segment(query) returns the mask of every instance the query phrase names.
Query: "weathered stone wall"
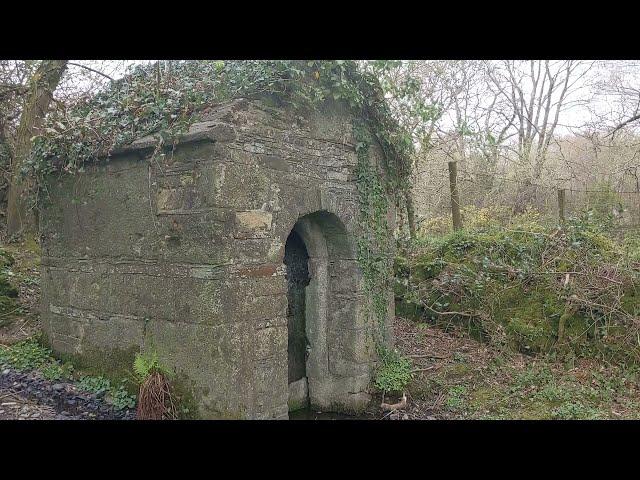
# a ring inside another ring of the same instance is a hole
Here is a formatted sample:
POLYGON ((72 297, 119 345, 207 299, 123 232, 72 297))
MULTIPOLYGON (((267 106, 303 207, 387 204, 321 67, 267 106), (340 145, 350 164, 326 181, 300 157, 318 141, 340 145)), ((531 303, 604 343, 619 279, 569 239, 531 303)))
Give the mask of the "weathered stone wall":
MULTIPOLYGON (((200 418, 287 418, 288 377, 287 358, 287 286, 283 261, 285 242, 294 227, 299 232, 309 252, 310 283, 306 290, 307 326, 313 349, 307 369, 312 406, 332 410, 361 410, 369 399, 367 391, 374 356, 360 270, 356 261, 358 196, 354 173, 357 161, 350 117, 337 105, 303 116, 258 102, 235 100, 211 109, 174 149, 151 156, 155 141, 144 138, 106 161, 97 162, 80 175, 52 178, 41 216, 42 250, 42 318, 44 330, 53 349, 105 371, 130 368, 135 352, 153 348, 167 365, 174 369, 182 388, 194 398, 200 418)), ((372 149, 372 162, 380 162, 380 150, 372 149)))

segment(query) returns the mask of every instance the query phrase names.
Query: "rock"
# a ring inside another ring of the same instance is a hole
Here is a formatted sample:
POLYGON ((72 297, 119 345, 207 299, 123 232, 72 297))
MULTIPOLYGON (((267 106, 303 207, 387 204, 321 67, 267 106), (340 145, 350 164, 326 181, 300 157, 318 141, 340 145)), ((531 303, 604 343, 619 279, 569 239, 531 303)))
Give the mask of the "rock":
POLYGON ((9 369, 5 369, 2 371, 2 375, 7 375, 11 372, 10 371, 9 369))
MULTIPOLYGON (((11 370, 5 375, 2 370, 8 370, 0 364, 0 382, 6 388, 12 388, 17 396, 32 399, 37 405, 53 407, 53 411, 48 409, 41 411, 36 405, 19 402, 3 401, 0 410, 0 418, 13 418, 21 420, 36 419, 74 420, 81 419, 122 419, 131 420, 134 416, 129 411, 119 412, 105 402, 102 395, 97 395, 78 392, 73 384, 65 382, 56 383, 30 374, 11 370)), ((10 400, 10 397, 2 400, 10 400)))

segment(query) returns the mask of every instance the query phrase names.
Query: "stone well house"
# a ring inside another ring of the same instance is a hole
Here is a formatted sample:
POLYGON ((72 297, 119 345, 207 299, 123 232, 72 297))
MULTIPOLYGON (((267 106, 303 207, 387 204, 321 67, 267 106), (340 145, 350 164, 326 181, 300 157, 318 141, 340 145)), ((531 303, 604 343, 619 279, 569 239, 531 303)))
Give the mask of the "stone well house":
MULTIPOLYGON (((135 352, 152 349, 175 373, 175 383, 193 400, 199 418, 236 418, 265 419, 288 418, 288 411, 306 406, 328 411, 359 412, 369 403, 375 351, 371 334, 372 319, 357 257, 359 207, 355 171, 357 163, 351 113, 336 103, 304 115, 256 100, 235 99, 213 107, 195 123, 174 147, 158 151, 156 138, 142 138, 87 167, 80 175, 51 177, 41 216, 42 252, 42 320, 46 338, 55 352, 103 372, 130 371, 135 352)), ((369 162, 381 164, 381 149, 372 145, 369 162)), ((393 313, 393 295, 389 291, 389 318, 393 313)))

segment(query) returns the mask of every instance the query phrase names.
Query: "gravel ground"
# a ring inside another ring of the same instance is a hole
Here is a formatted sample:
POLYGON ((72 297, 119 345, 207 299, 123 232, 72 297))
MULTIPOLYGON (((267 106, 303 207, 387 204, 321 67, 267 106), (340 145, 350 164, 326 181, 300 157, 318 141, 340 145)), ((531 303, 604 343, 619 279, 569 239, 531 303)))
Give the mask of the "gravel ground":
POLYGON ((0 366, 0 420, 131 420, 135 418, 135 412, 131 410, 118 411, 111 405, 96 395, 78 390, 74 384, 67 382, 59 382, 46 380, 36 372, 19 372, 5 366, 0 366))

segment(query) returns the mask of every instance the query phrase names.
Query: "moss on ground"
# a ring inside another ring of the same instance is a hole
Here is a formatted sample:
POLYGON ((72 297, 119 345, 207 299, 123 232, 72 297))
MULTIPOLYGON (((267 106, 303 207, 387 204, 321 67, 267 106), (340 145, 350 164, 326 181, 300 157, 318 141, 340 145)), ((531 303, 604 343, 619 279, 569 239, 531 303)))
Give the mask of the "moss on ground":
POLYGON ((508 226, 489 220, 483 224, 474 223, 476 228, 458 231, 439 236, 422 235, 405 255, 396 259, 395 295, 398 314, 422 322, 441 325, 455 324, 464 326, 473 337, 507 347, 514 351, 532 355, 553 353, 559 356, 590 356, 617 362, 636 363, 640 357, 635 319, 640 311, 640 273, 633 261, 632 243, 621 242, 609 235, 605 225, 586 214, 569 220, 564 229, 546 225, 530 214, 512 219, 508 226))
POLYGON ((479 219, 470 218, 467 230, 445 233, 446 221, 425 222, 435 230, 425 231, 403 255, 395 260, 397 313, 410 320, 411 330, 403 335, 414 343, 399 346, 427 360, 435 347, 441 356, 410 382, 408 389, 414 401, 415 419, 428 414, 437 418, 533 419, 600 419, 639 418, 638 405, 640 358, 640 331, 637 326, 640 313, 640 232, 627 232, 626 238, 620 239, 611 234, 610 221, 589 210, 569 220, 563 228, 544 222, 535 214, 509 218, 477 213, 470 209, 466 216, 478 214, 479 219), (489 353, 455 360, 463 336, 465 348, 489 353))
MULTIPOLYGON (((427 375, 415 378, 408 387, 415 408, 420 405, 432 405, 436 407, 427 412, 437 418, 504 419, 601 419, 638 418, 637 397, 640 390, 636 369, 613 367, 602 369, 587 364, 581 368, 567 368, 547 357, 539 358, 525 357, 525 363, 521 364, 512 357, 505 357, 495 351, 491 362, 454 363, 432 371, 427 375)), ((419 419, 422 412, 415 415, 419 419)))

